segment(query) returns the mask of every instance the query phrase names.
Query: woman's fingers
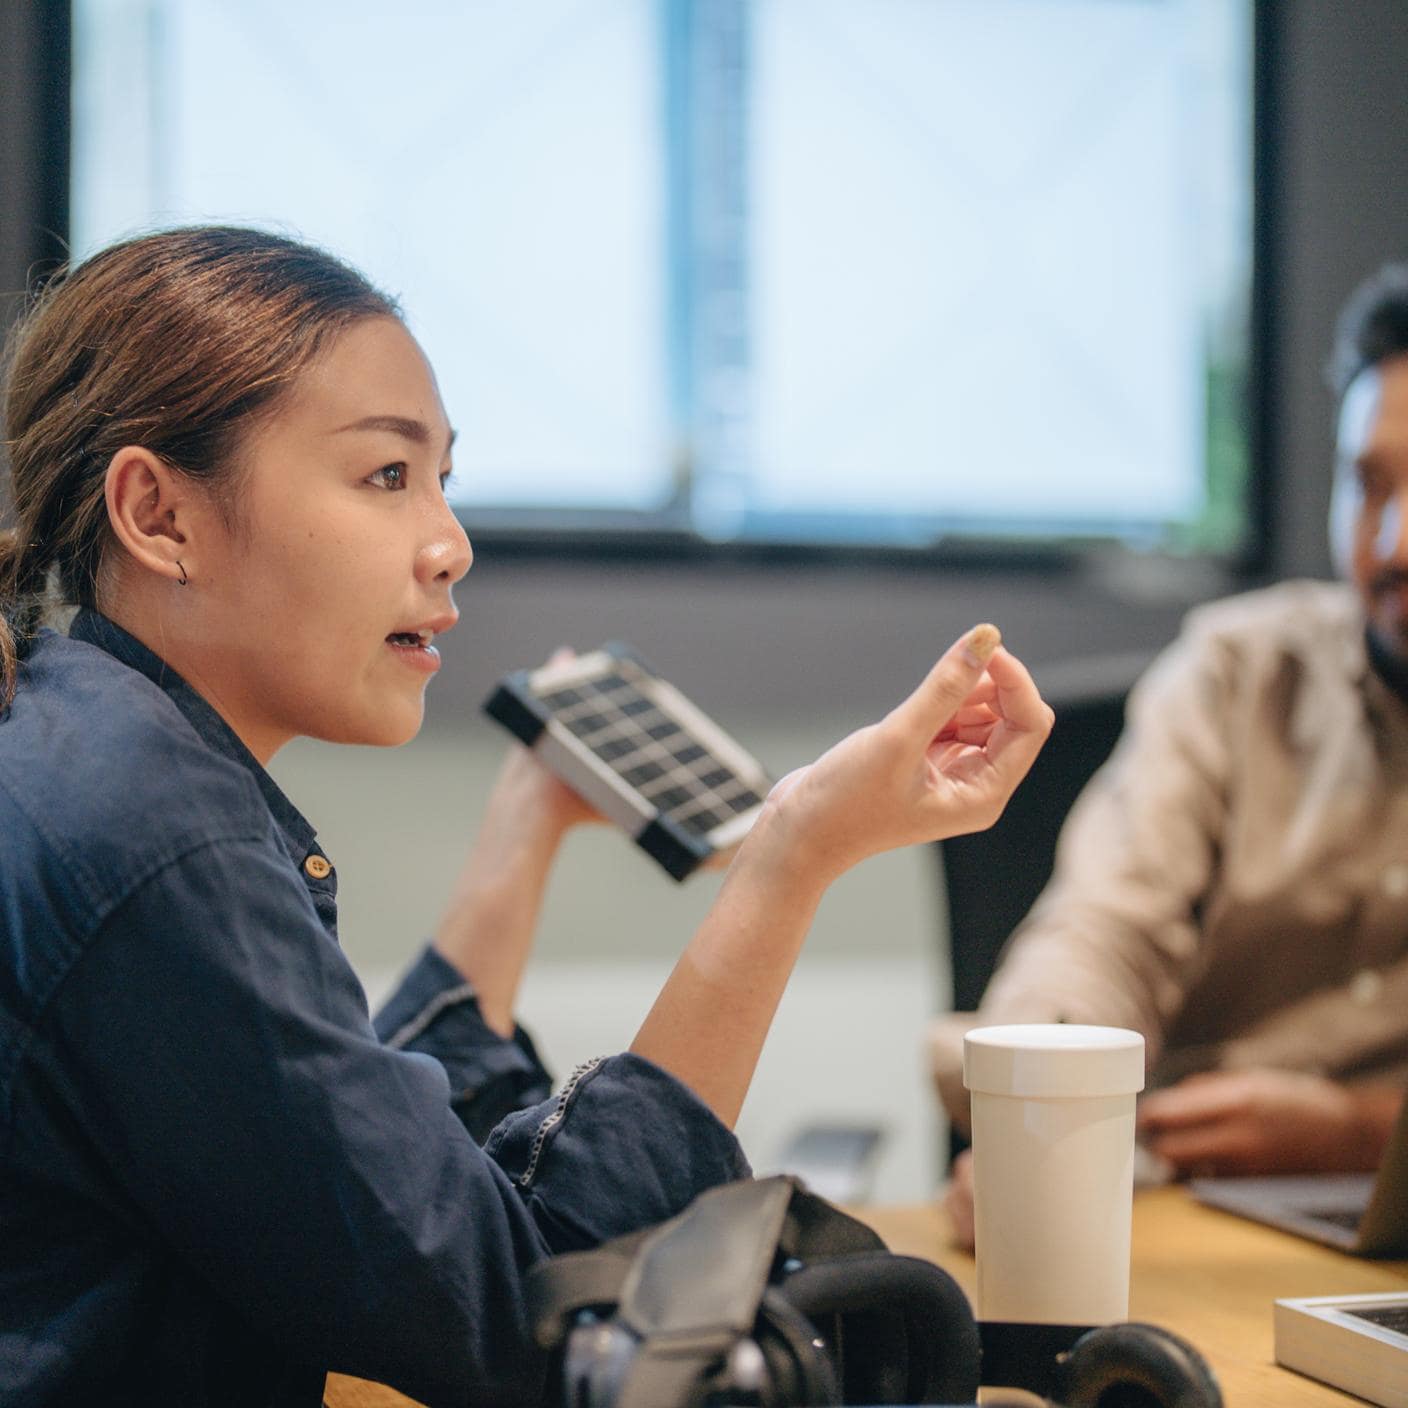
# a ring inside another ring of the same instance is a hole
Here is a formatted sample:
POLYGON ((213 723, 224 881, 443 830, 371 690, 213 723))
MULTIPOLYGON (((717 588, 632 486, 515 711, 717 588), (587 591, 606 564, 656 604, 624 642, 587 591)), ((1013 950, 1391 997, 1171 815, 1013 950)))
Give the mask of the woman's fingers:
POLYGON ((953 744, 982 750, 981 756, 969 759, 970 767, 989 766, 999 789, 1010 791, 1027 772, 1049 733, 1054 717, 1024 665, 1001 646, 997 628, 984 624, 974 628, 947 650, 914 692, 892 712, 891 721, 905 731, 922 736, 929 750, 937 749, 945 762, 954 760, 953 744))
POLYGON ((1006 650, 997 650, 989 662, 988 674, 996 688, 997 710, 1007 722, 1015 728, 1033 731, 1044 737, 1050 730, 1054 717, 1053 712, 1042 698, 1028 670, 1016 657, 1006 650))
POLYGON ((787 844, 791 855, 810 855, 817 867, 837 876, 868 854, 980 829, 993 823, 1045 740, 1052 718, 1025 669, 1000 647, 996 628, 985 625, 973 629, 947 650, 915 690, 880 722, 848 736, 809 767, 775 785, 768 798, 791 837, 787 844))
POLYGON ((892 711, 890 718, 905 729, 928 740, 933 739, 965 704, 982 679, 988 663, 999 646, 1001 637, 996 627, 986 623, 974 627, 947 650, 912 694, 892 711))
POLYGON ((944 729, 935 741, 934 747, 940 748, 953 743, 981 747, 987 743, 996 725, 994 720, 979 724, 944 729))
POLYGON ((1042 698, 1026 668, 1006 650, 999 650, 989 662, 988 671, 998 689, 998 708, 1001 718, 988 735, 984 748, 987 761, 999 774, 1009 791, 1025 776, 1048 737, 1054 722, 1054 713, 1042 698))
POLYGON ((959 709, 940 733, 959 727, 968 727, 996 722, 1001 716, 994 708, 987 704, 974 705, 969 703, 959 709))

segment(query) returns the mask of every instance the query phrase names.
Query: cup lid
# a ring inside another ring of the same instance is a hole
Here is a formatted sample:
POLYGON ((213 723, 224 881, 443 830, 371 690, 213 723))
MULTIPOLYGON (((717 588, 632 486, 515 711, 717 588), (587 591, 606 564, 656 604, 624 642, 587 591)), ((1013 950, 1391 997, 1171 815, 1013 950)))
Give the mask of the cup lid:
POLYGON ((1103 1096, 1138 1092, 1144 1088, 1144 1039, 1139 1033, 1114 1027, 1054 1023, 992 1026, 972 1029, 964 1037, 963 1079, 969 1091, 1024 1097, 1103 1096))

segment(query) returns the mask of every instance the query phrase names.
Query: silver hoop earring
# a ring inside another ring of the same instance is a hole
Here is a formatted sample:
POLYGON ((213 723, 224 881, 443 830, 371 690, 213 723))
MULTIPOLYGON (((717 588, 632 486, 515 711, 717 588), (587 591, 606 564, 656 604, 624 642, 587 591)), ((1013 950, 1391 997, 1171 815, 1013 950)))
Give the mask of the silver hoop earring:
POLYGON ((177 565, 181 573, 177 583, 178 586, 185 587, 188 583, 188 578, 183 565, 178 558, 177 565))

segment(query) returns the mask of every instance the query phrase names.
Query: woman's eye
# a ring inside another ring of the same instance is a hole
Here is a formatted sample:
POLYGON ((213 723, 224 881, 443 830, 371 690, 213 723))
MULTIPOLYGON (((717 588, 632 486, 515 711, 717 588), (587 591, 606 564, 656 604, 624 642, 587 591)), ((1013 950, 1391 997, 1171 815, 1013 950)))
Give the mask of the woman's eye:
POLYGON ((448 495, 457 484, 455 473, 453 470, 447 470, 440 475, 440 482, 442 493, 448 495))
POLYGON ((376 471, 369 477, 369 481, 389 490, 397 491, 405 488, 407 475, 404 463, 397 463, 384 466, 376 471))

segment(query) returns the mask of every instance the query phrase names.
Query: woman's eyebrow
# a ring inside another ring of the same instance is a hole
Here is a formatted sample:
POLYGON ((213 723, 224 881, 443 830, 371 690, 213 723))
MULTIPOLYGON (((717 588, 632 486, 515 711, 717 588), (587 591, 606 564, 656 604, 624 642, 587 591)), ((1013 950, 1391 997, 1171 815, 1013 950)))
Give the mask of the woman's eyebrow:
MULTIPOLYGON (((428 445, 431 441, 431 433, 426 424, 416 419, 394 415, 371 415, 338 428, 330 433, 337 434, 352 431, 383 431, 393 433, 418 445, 428 445)), ((457 432, 451 428, 445 448, 447 453, 454 442, 457 432)))

